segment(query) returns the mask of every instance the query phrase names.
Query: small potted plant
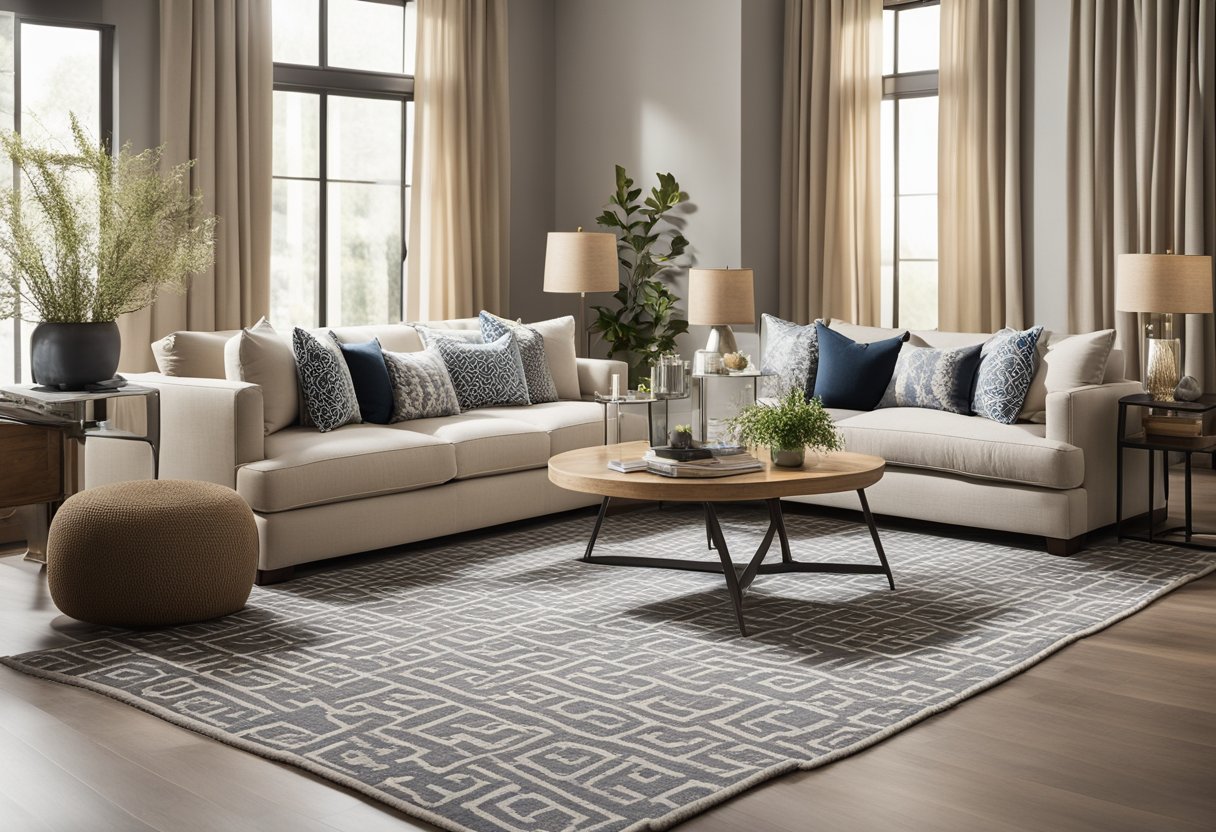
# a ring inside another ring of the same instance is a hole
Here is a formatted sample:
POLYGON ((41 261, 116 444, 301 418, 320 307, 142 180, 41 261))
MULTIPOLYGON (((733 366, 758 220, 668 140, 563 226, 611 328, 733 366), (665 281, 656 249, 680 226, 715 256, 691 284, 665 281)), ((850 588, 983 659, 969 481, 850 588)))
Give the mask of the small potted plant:
POLYGON ((678 423, 670 433, 669 438, 669 444, 672 449, 686 449, 692 447, 692 431, 690 425, 679 425, 678 423))
POLYGON ((730 429, 740 442, 749 446, 769 448, 772 461, 775 466, 795 468, 804 466, 805 450, 809 447, 817 456, 843 448, 843 442, 829 415, 816 397, 808 401, 802 388, 792 388, 774 403, 758 403, 747 406, 729 423, 730 429))

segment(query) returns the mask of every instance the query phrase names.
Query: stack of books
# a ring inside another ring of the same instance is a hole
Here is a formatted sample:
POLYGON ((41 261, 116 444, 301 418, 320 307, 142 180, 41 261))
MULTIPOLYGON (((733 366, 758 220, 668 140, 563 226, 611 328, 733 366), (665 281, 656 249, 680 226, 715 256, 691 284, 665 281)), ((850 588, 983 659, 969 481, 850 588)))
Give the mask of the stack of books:
POLYGON ((1190 413, 1183 411, 1177 411, 1143 416, 1143 425, 1147 437, 1170 440, 1182 445, 1195 446, 1205 446, 1216 441, 1216 408, 1202 413, 1190 413))
POLYGON ((667 458, 658 454, 652 449, 644 455, 643 460, 649 473, 676 478, 705 478, 722 477, 764 470, 765 464, 747 452, 738 452, 720 456, 712 455, 702 458, 682 460, 667 458))

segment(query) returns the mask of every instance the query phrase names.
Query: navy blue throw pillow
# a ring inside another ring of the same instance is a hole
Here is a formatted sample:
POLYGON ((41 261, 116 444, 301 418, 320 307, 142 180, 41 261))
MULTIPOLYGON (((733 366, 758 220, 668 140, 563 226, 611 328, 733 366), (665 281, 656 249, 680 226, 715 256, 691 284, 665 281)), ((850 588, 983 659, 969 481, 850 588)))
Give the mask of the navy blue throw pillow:
POLYGON ((394 392, 379 341, 373 337, 371 341, 351 344, 343 343, 339 344, 353 381, 361 415, 364 422, 387 425, 392 419, 394 403, 394 392))
POLYGON ((907 332, 897 337, 870 343, 858 343, 818 322, 816 326, 819 349, 819 365, 813 394, 820 399, 825 407, 871 411, 878 405, 891 380, 902 345, 909 337, 907 332))

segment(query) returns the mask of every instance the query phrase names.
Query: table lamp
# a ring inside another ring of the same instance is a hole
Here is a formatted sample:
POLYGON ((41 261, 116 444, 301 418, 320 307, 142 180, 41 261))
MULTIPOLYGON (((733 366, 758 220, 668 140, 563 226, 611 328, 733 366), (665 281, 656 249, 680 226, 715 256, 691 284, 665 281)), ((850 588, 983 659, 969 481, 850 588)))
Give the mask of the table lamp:
POLYGON ((1150 314, 1144 333, 1144 385, 1147 392, 1157 401, 1173 401, 1180 375, 1181 345, 1174 333, 1174 316, 1178 314, 1203 314, 1213 312, 1212 257, 1204 255, 1176 255, 1168 252, 1164 254, 1119 254, 1116 265, 1116 310, 1150 314))
POLYGON ((689 324, 712 326, 705 350, 712 353, 725 354, 739 351, 730 324, 754 324, 755 318, 753 280, 753 270, 749 268, 695 269, 689 271, 689 324))
POLYGON ((603 232, 584 232, 580 226, 576 232, 548 232, 543 290, 552 293, 576 293, 580 294, 578 325, 584 329, 586 356, 590 351, 590 333, 585 320, 585 293, 590 292, 615 292, 619 287, 619 271, 617 251, 617 239, 615 234, 603 232))

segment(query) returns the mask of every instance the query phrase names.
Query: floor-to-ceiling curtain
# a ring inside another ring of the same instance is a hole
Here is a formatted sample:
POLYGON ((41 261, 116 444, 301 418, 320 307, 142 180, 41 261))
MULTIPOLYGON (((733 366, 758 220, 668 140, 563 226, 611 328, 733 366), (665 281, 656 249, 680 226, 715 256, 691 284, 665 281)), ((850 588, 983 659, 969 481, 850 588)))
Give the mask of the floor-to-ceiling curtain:
MULTIPOLYGON (((1136 315, 1115 310, 1115 259, 1121 253, 1216 254, 1216 0, 1073 0, 1069 82, 1069 254, 1069 323, 1074 332, 1116 326, 1127 357, 1127 373, 1139 375, 1140 328, 1136 315)), ((1185 372, 1198 378, 1208 392, 1216 391, 1216 332, 1211 315, 1190 315, 1185 320, 1185 372)))
POLYGON ((475 315, 482 308, 503 314, 509 252, 509 152, 507 12, 506 0, 418 0, 418 40, 416 64, 413 169, 405 316, 408 321, 475 315))
POLYGON ((214 266, 206 272, 194 276, 186 294, 163 293, 151 308, 122 318, 123 368, 130 371, 151 369, 150 342, 174 330, 222 330, 250 325, 269 310, 273 66, 272 61, 271 0, 160 0, 160 125, 166 166, 196 159, 189 185, 202 190, 205 209, 218 215, 214 266))
POLYGON ((1020 0, 942 0, 939 88, 939 327, 945 330, 986 332, 1023 323, 1021 235, 1020 0))
POLYGON ((804 322, 824 315, 864 324, 878 325, 880 312, 880 178, 879 174, 882 31, 882 0, 786 0, 783 92, 780 231, 780 312, 785 317, 804 322))

